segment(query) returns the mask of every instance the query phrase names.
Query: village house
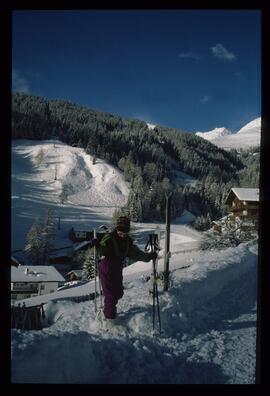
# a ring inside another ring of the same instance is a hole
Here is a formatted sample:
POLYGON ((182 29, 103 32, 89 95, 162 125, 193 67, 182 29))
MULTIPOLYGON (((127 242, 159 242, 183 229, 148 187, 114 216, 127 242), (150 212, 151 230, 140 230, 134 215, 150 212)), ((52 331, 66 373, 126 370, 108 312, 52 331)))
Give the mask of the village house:
POLYGON ((212 221, 211 224, 212 228, 215 232, 220 233, 222 232, 222 226, 221 221, 215 220, 216 221, 212 221))
POLYGON ((14 301, 54 292, 58 289, 59 286, 65 283, 65 278, 57 271, 55 267, 51 266, 29 266, 19 265, 18 267, 12 266, 11 269, 11 297, 12 301, 14 301))
MULTIPOLYGON (((76 229, 73 227, 72 227, 69 232, 69 239, 74 243, 92 240, 94 236, 94 230, 84 229, 76 229)), ((109 232, 109 228, 105 225, 101 225, 99 228, 103 231, 101 232, 97 232, 97 238, 105 234, 103 233, 109 232)))
POLYGON ((86 230, 80 229, 82 230, 75 229, 73 226, 69 232, 69 237, 71 241, 75 243, 85 241, 93 239, 93 231, 86 230))
POLYGON ((245 222, 253 223, 254 227, 258 225, 259 215, 259 188, 232 188, 229 193, 224 203, 229 206, 229 212, 236 218, 238 218, 245 222))
POLYGON ((83 271, 81 270, 72 270, 66 274, 66 279, 67 277, 68 281, 73 281, 82 280, 82 275, 83 271))

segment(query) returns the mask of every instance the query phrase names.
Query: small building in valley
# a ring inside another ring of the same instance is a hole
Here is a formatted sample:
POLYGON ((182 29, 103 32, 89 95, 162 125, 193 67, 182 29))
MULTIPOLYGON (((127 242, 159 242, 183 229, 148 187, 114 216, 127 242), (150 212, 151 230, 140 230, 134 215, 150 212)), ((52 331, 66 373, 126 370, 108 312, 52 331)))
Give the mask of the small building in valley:
POLYGON ((83 271, 81 270, 72 270, 66 274, 66 279, 67 277, 68 281, 71 281, 82 280, 82 275, 83 271))
POLYGON ((69 232, 69 237, 71 241, 75 243, 78 242, 88 241, 92 239, 93 239, 93 231, 80 229, 75 229, 73 226, 69 232))
POLYGON ((18 267, 12 266, 11 269, 11 297, 12 301, 14 301, 54 292, 58 289, 59 286, 65 283, 65 278, 57 271, 55 267, 51 266, 31 266, 19 265, 18 267))

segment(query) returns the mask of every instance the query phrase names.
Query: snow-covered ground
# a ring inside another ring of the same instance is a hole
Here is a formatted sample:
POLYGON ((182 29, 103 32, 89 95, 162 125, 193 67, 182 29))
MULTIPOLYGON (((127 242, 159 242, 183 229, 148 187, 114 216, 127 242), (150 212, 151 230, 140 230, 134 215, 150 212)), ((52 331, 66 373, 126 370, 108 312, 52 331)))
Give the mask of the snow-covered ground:
POLYGON ((129 190, 128 186, 119 170, 109 165, 103 160, 97 159, 96 164, 93 165, 91 156, 86 154, 83 149, 69 146, 57 140, 36 141, 32 140, 13 140, 12 146, 12 250, 22 249, 25 244, 25 237, 36 218, 44 219, 46 208, 53 209, 56 222, 60 216, 60 230, 57 236, 60 242, 64 245, 71 243, 66 236, 71 227, 86 228, 97 227, 109 221, 114 210, 124 205, 127 199, 129 190), (60 204, 59 196, 65 183, 71 187, 67 202, 60 204), (45 155, 42 163, 38 165, 35 159, 41 149, 45 155))
MULTIPOLYGON (((68 300, 50 301, 45 305, 46 313, 46 327, 39 331, 12 330, 12 381, 31 383, 84 383, 155 384, 159 383, 172 384, 251 384, 255 382, 256 344, 257 251, 256 245, 244 244, 236 248, 229 248, 222 252, 193 252, 178 254, 171 260, 172 284, 168 292, 159 291, 162 335, 152 335, 152 299, 149 294, 149 286, 141 271, 135 272, 136 263, 125 269, 124 283, 125 289, 124 297, 118 303, 119 320, 120 324, 108 332, 100 330, 96 320, 93 301, 77 303, 68 300)), ((92 290, 89 283, 88 290, 92 290)))
MULTIPOLYGON (((12 383, 50 383, 159 384, 251 384, 255 382, 256 346, 256 321, 258 244, 251 242, 221 251, 203 252, 197 249, 201 235, 187 225, 193 215, 186 212, 171 225, 171 253, 170 268, 172 275, 169 291, 165 293, 159 285, 159 296, 162 333, 152 335, 152 299, 149 293, 149 284, 146 280, 151 271, 151 263, 138 262, 124 268, 124 297, 118 302, 119 325, 107 333, 101 330, 95 318, 94 301, 76 303, 70 298, 91 293, 94 289, 94 281, 54 293, 25 300, 26 305, 35 305, 44 302, 46 316, 43 330, 27 331, 12 329, 12 383)), ((68 228, 77 224, 88 224, 90 228, 109 221, 113 210, 126 199, 128 188, 119 172, 101 161, 93 165, 90 157, 85 155, 82 149, 72 148, 56 141, 35 142, 18 140, 13 142, 12 183, 13 205, 12 209, 14 246, 21 246, 27 229, 37 215, 41 216, 48 205, 59 211, 57 197, 61 189, 61 178, 66 180, 73 169, 76 180, 74 195, 81 200, 78 205, 71 195, 67 204, 62 205, 63 227, 57 235, 59 243, 65 240, 68 228), (46 160, 41 167, 33 164, 33 158, 40 148, 48 148, 46 160), (83 195, 84 188, 90 191, 93 186, 97 201, 83 201, 89 196, 83 195), (104 183, 108 174, 116 176, 109 189, 104 183), (53 180, 55 160, 58 164, 58 181, 53 180), (111 194, 114 185, 118 193, 111 194), (58 155, 53 154, 55 149, 59 150, 58 155), (96 185, 93 181, 94 177, 99 181, 96 185), (27 226, 22 224, 22 219, 27 222, 27 226), (45 162, 52 157, 52 163, 45 162)), ((161 249, 158 270, 163 271, 164 224, 149 223, 145 224, 134 224, 132 233, 139 246, 143 249, 149 234, 159 226, 161 233, 161 249)))
POLYGON ((261 131, 261 119, 260 117, 243 126, 237 133, 233 133, 225 128, 215 128, 214 130, 206 132, 196 132, 196 136, 197 135, 207 140, 221 148, 228 149, 241 149, 247 149, 251 147, 255 147, 260 145, 261 131))

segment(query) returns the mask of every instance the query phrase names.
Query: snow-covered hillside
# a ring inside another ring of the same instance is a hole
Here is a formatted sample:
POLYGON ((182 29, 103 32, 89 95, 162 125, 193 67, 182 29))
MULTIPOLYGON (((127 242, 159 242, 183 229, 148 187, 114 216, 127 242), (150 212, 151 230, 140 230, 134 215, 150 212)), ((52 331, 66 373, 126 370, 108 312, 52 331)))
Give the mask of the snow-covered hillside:
POLYGON ((237 149, 241 148, 246 149, 260 145, 261 127, 261 119, 260 117, 247 124, 243 127, 237 132, 233 133, 225 128, 215 128, 214 130, 206 132, 196 132, 196 136, 197 135, 207 140, 221 148, 228 149, 237 149))
POLYGON ((100 159, 93 165, 91 156, 86 154, 82 148, 72 147, 57 140, 38 141, 34 140, 13 140, 12 146, 12 250, 23 249, 25 242, 25 237, 36 218, 44 219, 46 208, 52 208, 56 219, 60 217, 61 227, 58 238, 63 244, 70 243, 65 236, 71 227, 93 227, 109 221, 114 210, 124 205, 128 196, 129 188, 120 171, 100 159), (69 193, 67 201, 61 205, 59 197, 64 184, 68 185, 69 193), (36 156, 40 155, 41 149, 43 153, 43 158, 40 164, 37 163, 36 156))

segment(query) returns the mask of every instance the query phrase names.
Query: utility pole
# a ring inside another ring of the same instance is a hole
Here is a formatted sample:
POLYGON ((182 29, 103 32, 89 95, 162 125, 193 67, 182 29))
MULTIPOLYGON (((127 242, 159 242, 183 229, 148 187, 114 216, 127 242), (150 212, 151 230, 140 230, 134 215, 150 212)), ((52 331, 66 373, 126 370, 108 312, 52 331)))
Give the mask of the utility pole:
POLYGON ((168 291, 169 283, 169 269, 170 249, 170 233, 171 203, 172 193, 168 194, 170 195, 166 195, 166 230, 165 243, 164 264, 164 291, 168 291))

